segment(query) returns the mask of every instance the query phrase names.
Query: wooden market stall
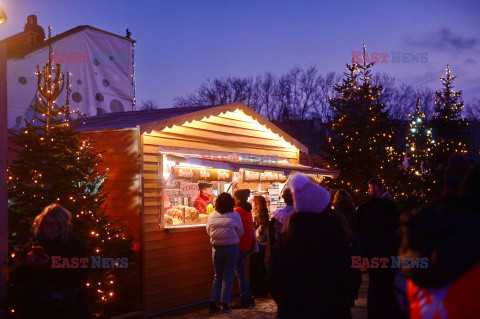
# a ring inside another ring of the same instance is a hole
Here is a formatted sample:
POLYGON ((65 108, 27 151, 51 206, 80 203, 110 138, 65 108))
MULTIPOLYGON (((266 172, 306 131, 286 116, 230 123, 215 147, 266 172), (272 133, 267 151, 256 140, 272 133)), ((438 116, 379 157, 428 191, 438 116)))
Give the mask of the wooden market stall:
POLYGON ((211 246, 205 230, 205 217, 192 207, 192 201, 198 189, 196 182, 200 180, 212 183, 215 192, 230 191, 239 187, 255 187, 258 193, 266 193, 274 184, 278 195, 278 185, 283 185, 291 172, 300 171, 319 177, 334 175, 331 171, 299 165, 299 152, 309 152, 304 146, 242 103, 235 103, 227 105, 208 107, 178 108, 105 114, 89 118, 81 128, 83 137, 96 141, 96 149, 104 152, 103 164, 109 171, 106 189, 109 193, 105 214, 119 218, 127 224, 127 231, 135 237, 134 248, 138 255, 141 274, 142 303, 145 314, 155 313, 209 299, 214 271, 211 256, 211 246))

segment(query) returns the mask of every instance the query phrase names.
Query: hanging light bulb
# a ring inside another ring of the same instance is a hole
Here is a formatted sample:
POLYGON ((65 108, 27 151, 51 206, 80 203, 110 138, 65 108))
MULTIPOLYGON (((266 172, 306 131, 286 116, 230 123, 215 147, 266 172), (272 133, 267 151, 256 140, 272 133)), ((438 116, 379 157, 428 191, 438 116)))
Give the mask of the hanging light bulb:
POLYGON ((6 22, 7 20, 7 16, 4 10, 0 4, 0 25, 6 22))

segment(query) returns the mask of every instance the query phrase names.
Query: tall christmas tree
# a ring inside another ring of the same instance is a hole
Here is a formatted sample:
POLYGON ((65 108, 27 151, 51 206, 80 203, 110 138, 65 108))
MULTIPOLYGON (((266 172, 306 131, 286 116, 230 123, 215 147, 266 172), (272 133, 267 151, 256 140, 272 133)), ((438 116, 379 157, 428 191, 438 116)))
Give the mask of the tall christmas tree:
MULTIPOLYGON (((81 140, 76 129, 83 116, 69 109, 69 75, 62 74, 59 64, 52 65, 51 58, 41 70, 37 66, 38 90, 36 101, 31 107, 36 114, 31 122, 25 120, 25 127, 11 132, 11 141, 17 148, 17 157, 9 167, 9 247, 12 266, 25 252, 21 250, 32 237, 31 228, 34 217, 40 213, 45 206, 55 202, 67 208, 72 214, 73 231, 86 243, 89 256, 99 256, 106 258, 128 257, 132 262, 131 238, 125 235, 123 227, 105 217, 102 205, 107 195, 102 192, 102 185, 106 177, 106 172, 97 172, 96 167, 101 160, 101 154, 93 150, 91 141, 81 140), (60 105, 57 100, 64 88, 68 91, 66 105, 60 105)), ((96 268, 90 270, 86 289, 89 293, 93 312, 107 316, 122 310, 122 306, 117 295, 130 269, 114 268, 106 269, 96 268)))
POLYGON ((330 163, 330 167, 339 170, 339 177, 335 180, 329 182, 326 186, 349 189, 357 199, 362 200, 366 197, 367 181, 374 176, 387 174, 391 165, 389 160, 392 155, 393 137, 390 118, 384 104, 380 102, 382 86, 375 86, 370 82, 372 63, 367 64, 364 59, 362 64, 357 63, 347 64, 348 71, 341 85, 335 86, 336 96, 330 102, 333 112, 332 133, 326 151, 326 160, 330 163))
POLYGON ((467 121, 461 117, 461 113, 464 103, 461 96, 463 91, 454 92, 454 86, 453 82, 456 77, 452 75, 449 65, 447 64, 446 75, 441 78, 443 90, 435 92, 435 109, 434 117, 431 123, 434 131, 435 143, 433 150, 437 175, 441 176, 438 168, 442 166, 446 166, 449 157, 453 152, 462 153, 466 155, 470 138, 469 130, 467 121))

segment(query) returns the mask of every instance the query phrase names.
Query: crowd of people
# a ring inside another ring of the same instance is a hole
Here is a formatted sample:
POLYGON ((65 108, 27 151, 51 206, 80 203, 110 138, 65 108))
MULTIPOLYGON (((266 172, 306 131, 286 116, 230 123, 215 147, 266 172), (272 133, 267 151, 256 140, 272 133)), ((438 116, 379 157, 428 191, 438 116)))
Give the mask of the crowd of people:
POLYGON ((480 165, 470 165, 462 154, 452 154, 445 172, 443 192, 411 212, 399 212, 394 199, 378 176, 367 181, 371 198, 357 206, 348 192, 342 188, 333 194, 305 175, 298 173, 292 176, 282 194, 285 206, 269 215, 266 200, 261 196, 253 196, 253 208, 247 200, 251 192, 246 189, 235 191, 233 198, 227 193, 220 194, 215 203, 214 213, 209 215, 206 229, 211 238, 215 271, 215 277, 211 295, 210 312, 229 312, 233 309, 255 307, 254 297, 271 296, 277 304, 277 318, 351 318, 350 308, 354 306, 362 280, 360 268, 366 268, 369 280, 367 302, 368 318, 475 318, 480 310, 480 165), (229 306, 235 271, 239 279, 240 297, 238 301, 229 306), (232 252, 227 256, 219 251, 218 242, 226 239, 232 252), (245 264, 250 253, 250 281, 246 275, 245 264), (364 261, 362 267, 354 266, 353 258, 364 261), (230 207, 225 210, 224 205, 228 200, 230 207), (421 266, 415 265, 415 260, 421 261, 421 266), (221 302, 223 309, 217 306, 221 302))
MULTIPOLYGON (((292 176, 282 193, 285 207, 269 214, 267 200, 262 196, 254 196, 249 203, 250 189, 236 190, 233 195, 222 193, 215 197, 208 190, 209 184, 203 183, 197 205, 206 211, 210 210, 206 227, 212 246, 212 255, 215 272, 210 301, 209 312, 230 312, 234 309, 247 309, 255 306, 255 297, 271 296, 277 304, 278 318, 351 318, 351 309, 355 304, 362 281, 360 268, 366 268, 369 276, 367 303, 368 318, 476 318, 480 312, 480 165, 471 165, 461 154, 452 154, 445 172, 443 192, 418 208, 400 215, 393 199, 378 176, 367 181, 371 199, 357 206, 348 192, 342 188, 333 194, 305 175, 298 173, 292 176), (235 272, 238 278, 240 297, 236 302, 230 303, 235 272), (421 260, 421 266, 405 263, 401 260, 421 260), (354 266, 354 258, 362 260, 361 267, 354 266), (250 279, 245 269, 249 260, 250 279)), ((88 318, 88 299, 84 290, 86 274, 84 269, 52 268, 50 256, 81 258, 86 256, 86 246, 72 233, 71 213, 57 203, 47 207, 35 218, 33 227, 34 235, 19 263, 12 273, 12 278, 23 288, 17 290, 16 300, 22 300, 21 318, 88 318)))

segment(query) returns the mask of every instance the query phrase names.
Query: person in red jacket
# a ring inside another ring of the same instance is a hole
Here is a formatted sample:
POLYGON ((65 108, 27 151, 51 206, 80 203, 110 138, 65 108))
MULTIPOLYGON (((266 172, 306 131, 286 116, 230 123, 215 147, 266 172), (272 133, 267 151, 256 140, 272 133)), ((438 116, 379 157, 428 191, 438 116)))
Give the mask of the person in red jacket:
POLYGON ((250 189, 244 189, 242 190, 238 190, 234 193, 235 207, 234 211, 236 211, 240 216, 244 230, 244 234, 239 237, 239 255, 236 267, 236 270, 239 282, 240 290, 240 298, 236 303, 232 305, 232 309, 240 309, 253 307, 255 304, 251 292, 250 284, 246 274, 246 260, 249 253, 251 252, 253 244, 254 229, 253 225, 252 206, 247 201, 250 194, 250 189))
MULTIPOLYGON (((403 269, 407 277, 407 297, 409 305, 409 316, 416 319, 435 318, 478 318, 480 310, 480 164, 476 164, 469 172, 463 182, 463 186, 454 186, 458 190, 454 192, 444 191, 441 196, 431 201, 421 208, 406 216, 403 228, 403 245, 400 252, 402 258, 414 258, 424 260, 424 264, 417 267, 411 267, 403 269)), ((456 181, 459 185, 465 172, 461 169, 455 170, 455 163, 449 160, 449 166, 446 171, 446 180, 456 181)))
POLYGON ((199 212, 201 214, 206 214, 206 210, 207 206, 210 202, 210 199, 212 184, 208 183, 200 182, 198 185, 200 192, 199 196, 196 199, 193 205, 199 212))

